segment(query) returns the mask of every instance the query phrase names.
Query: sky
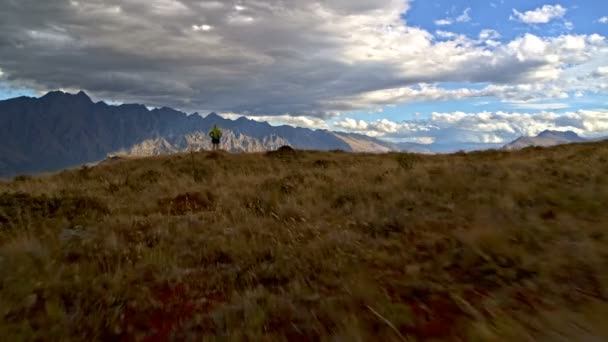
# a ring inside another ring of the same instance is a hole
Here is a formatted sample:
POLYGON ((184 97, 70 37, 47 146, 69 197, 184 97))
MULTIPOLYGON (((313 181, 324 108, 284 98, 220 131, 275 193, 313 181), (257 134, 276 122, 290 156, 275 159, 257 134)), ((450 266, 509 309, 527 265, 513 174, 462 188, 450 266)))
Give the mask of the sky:
POLYGON ((231 1, 199 0, 54 0, 0 0, 0 99, 24 95, 38 96, 50 90, 85 91, 95 99, 115 103, 137 102, 153 107, 169 106, 190 113, 218 112, 229 118, 243 116, 272 123, 360 133, 396 142, 451 145, 482 144, 492 146, 506 143, 522 135, 534 135, 546 129, 570 130, 589 138, 608 136, 608 1, 594 0, 564 1, 508 0, 441 1, 421 0, 253 0, 231 1))

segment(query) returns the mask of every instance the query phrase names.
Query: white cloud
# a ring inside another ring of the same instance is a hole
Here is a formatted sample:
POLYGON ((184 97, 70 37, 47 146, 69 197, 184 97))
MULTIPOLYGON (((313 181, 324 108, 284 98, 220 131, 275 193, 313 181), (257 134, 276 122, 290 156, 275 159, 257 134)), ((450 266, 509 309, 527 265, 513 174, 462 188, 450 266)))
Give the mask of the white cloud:
POLYGON ((440 19, 435 21, 435 24, 439 26, 445 26, 450 25, 454 22, 452 20, 448 19, 440 19))
POLYGON ((582 51, 585 49, 586 45, 586 41, 584 36, 575 36, 569 35, 567 36, 563 36, 561 40, 563 43, 563 49, 567 50, 578 51, 582 51))
MULTIPOLYGON (((608 56, 608 49, 602 36, 567 35, 551 38, 542 38, 531 34, 527 34, 504 45, 500 44, 488 49, 478 48, 479 41, 473 41, 462 36, 439 30, 436 34, 441 37, 447 37, 453 40, 437 44, 425 54, 426 60, 421 60, 418 69, 408 69, 407 74, 414 78, 418 70, 427 71, 427 80, 434 81, 428 70, 434 70, 444 81, 451 79, 461 81, 466 78, 471 82, 487 82, 494 83, 482 89, 471 89, 467 88, 446 90, 436 86, 422 83, 415 86, 399 87, 367 92, 353 96, 338 97, 327 103, 340 108, 349 108, 353 110, 399 103, 482 97, 496 97, 502 99, 526 101, 538 101, 564 98, 565 92, 585 90, 604 91, 597 82, 590 80, 583 82, 577 81, 577 77, 590 65, 596 64, 608 56), (463 46, 461 54, 450 55, 449 49, 439 50, 441 44, 445 47, 456 45, 463 46), (446 60, 450 60, 451 64, 441 63, 446 60)), ((484 32, 488 36, 496 33, 484 32)))
MULTIPOLYGON (((243 116, 248 119, 253 120, 260 122, 267 122, 274 126, 287 125, 307 128, 316 129, 328 129, 330 128, 326 121, 318 117, 302 116, 276 115, 278 116, 243 116)), ((238 119, 244 115, 233 113, 222 113, 220 114, 223 118, 234 120, 238 119)))
POLYGON ((545 110, 555 110, 568 108, 571 106, 566 103, 538 103, 524 102, 520 102, 514 101, 510 106, 518 109, 522 109, 545 110))
POLYGON ((448 39, 456 38, 458 35, 458 34, 451 32, 439 30, 438 29, 435 33, 437 37, 448 39))
POLYGON ((456 22, 469 22, 471 19, 470 15, 471 9, 472 8, 466 8, 462 14, 459 16, 455 18, 456 22))
POLYGON ((335 128, 397 141, 427 139, 440 144, 455 144, 462 143, 485 144, 505 144, 521 136, 534 136, 545 130, 573 131, 582 136, 595 137, 608 135, 608 110, 579 110, 562 114, 558 114, 550 111, 534 114, 526 113, 489 112, 469 113, 460 112, 444 113, 433 113, 429 119, 394 122, 384 119, 371 122, 358 121, 347 118, 335 124, 335 128))
POLYGON ((608 24, 608 16, 603 16, 605 17, 602 17, 598 20, 599 22, 604 24, 608 24))
POLYGON ((525 13, 520 12, 513 8, 513 14, 509 19, 520 21, 524 23, 531 24, 543 24, 548 23, 553 20, 559 18, 563 17, 568 10, 560 5, 545 5, 541 7, 534 10, 523 12, 525 13))
POLYGON ((500 42, 495 40, 485 40, 487 41, 482 42, 489 47, 495 48, 496 47, 500 45, 500 42))
POLYGON ((212 28, 212 26, 203 24, 205 25, 193 25, 192 28, 195 31, 210 31, 212 28))
POLYGON ((424 137, 417 137, 410 140, 412 142, 413 142, 426 145, 434 143, 436 139, 433 137, 426 137, 422 136, 424 137))
POLYGON ((540 60, 538 61, 546 60, 546 52, 548 44, 543 40, 539 37, 532 34, 525 34, 522 38, 514 40, 508 44, 508 48, 516 55, 517 59, 521 61, 532 60, 540 60))
POLYGON ((340 130, 346 130, 350 132, 355 132, 365 134, 374 137, 383 137, 394 136, 398 137, 403 136, 408 136, 414 133, 425 132, 430 131, 432 127, 426 126, 422 124, 414 122, 406 122, 398 123, 385 119, 380 119, 372 122, 368 122, 361 120, 355 120, 350 118, 346 118, 334 124, 334 128, 340 130))
POLYGON ((357 120, 350 118, 346 118, 341 122, 337 123, 336 126, 339 127, 347 129, 353 131, 363 131, 367 130, 369 126, 368 122, 361 120, 357 120))

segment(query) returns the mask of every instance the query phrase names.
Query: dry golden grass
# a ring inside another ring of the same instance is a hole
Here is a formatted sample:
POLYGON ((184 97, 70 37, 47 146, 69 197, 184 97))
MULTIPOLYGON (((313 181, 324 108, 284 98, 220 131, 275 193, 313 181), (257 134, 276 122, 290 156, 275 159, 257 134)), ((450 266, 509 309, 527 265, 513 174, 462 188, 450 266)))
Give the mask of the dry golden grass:
POLYGON ((89 340, 159 341, 168 340, 367 341, 440 340, 463 341, 591 341, 608 339, 608 210, 608 142, 509 152, 494 151, 443 156, 385 155, 308 152, 257 154, 198 153, 113 162, 39 177, 23 177, 0 184, 0 333, 3 340, 89 340))

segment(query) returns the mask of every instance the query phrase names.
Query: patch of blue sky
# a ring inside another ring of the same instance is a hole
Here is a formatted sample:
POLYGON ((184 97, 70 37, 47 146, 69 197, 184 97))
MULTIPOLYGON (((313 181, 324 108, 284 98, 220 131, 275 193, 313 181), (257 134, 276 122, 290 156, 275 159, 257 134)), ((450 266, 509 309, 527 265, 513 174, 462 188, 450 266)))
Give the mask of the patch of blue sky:
POLYGON ((608 24, 602 23, 598 19, 608 15, 608 1, 600 0, 565 0, 561 1, 539 0, 476 0, 472 1, 456 0, 449 0, 428 1, 416 0, 411 3, 409 11, 405 13, 403 17, 409 25, 420 27, 432 33, 439 30, 465 35, 471 38, 477 38, 482 29, 493 29, 500 33, 501 37, 499 40, 505 42, 528 33, 536 34, 540 36, 557 36, 568 33, 585 34, 597 33, 603 35, 608 35, 608 24), (540 8, 545 5, 559 5, 565 8, 566 12, 563 17, 552 20, 548 23, 530 24, 515 20, 513 10, 517 10, 522 13, 540 8), (468 8, 467 16, 463 17, 468 8))
POLYGON ((29 89, 17 88, 13 88, 7 84, 3 82, 0 82, 0 100, 4 100, 8 99, 22 96, 26 96, 33 97, 37 95, 35 92, 29 89))
POLYGON ((594 93, 586 92, 577 95, 583 95, 578 97, 574 92, 566 102, 571 106, 565 111, 588 110, 592 110, 605 109, 608 102, 608 94, 594 93))

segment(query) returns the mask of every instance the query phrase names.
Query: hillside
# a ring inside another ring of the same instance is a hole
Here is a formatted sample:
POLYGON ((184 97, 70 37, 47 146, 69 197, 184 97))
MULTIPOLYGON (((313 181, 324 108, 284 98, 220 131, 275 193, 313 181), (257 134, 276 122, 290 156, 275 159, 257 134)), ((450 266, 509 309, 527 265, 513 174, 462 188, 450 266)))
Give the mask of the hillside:
POLYGON ((545 130, 537 135, 536 137, 521 137, 504 146, 504 149, 511 150, 534 146, 543 147, 555 146, 555 145, 587 141, 571 131, 557 131, 545 130))
POLYGON ((149 109, 140 104, 109 105, 103 102, 93 103, 86 93, 71 94, 55 91, 38 98, 23 97, 0 101, 0 177, 57 170, 102 160, 109 154, 122 153, 145 156, 188 151, 192 149, 209 149, 210 145, 206 133, 216 124, 226 132, 221 143, 223 149, 233 152, 257 152, 275 149, 283 145, 290 145, 298 149, 355 151, 364 152, 384 152, 394 146, 380 140, 357 134, 349 134, 346 141, 344 135, 324 130, 316 130, 287 126, 274 127, 267 123, 250 120, 243 117, 236 120, 227 120, 214 113, 204 117, 197 114, 189 115, 170 108, 149 109))
POLYGON ((0 333, 6 341, 37 340, 198 340, 305 341, 309 340, 414 341, 600 341, 608 339, 608 237, 606 233, 608 193, 608 141, 515 151, 492 151, 453 155, 371 154, 293 151, 247 154, 212 153, 208 152, 109 161, 91 168, 84 167, 42 177, 22 177, 0 184, 0 333))

